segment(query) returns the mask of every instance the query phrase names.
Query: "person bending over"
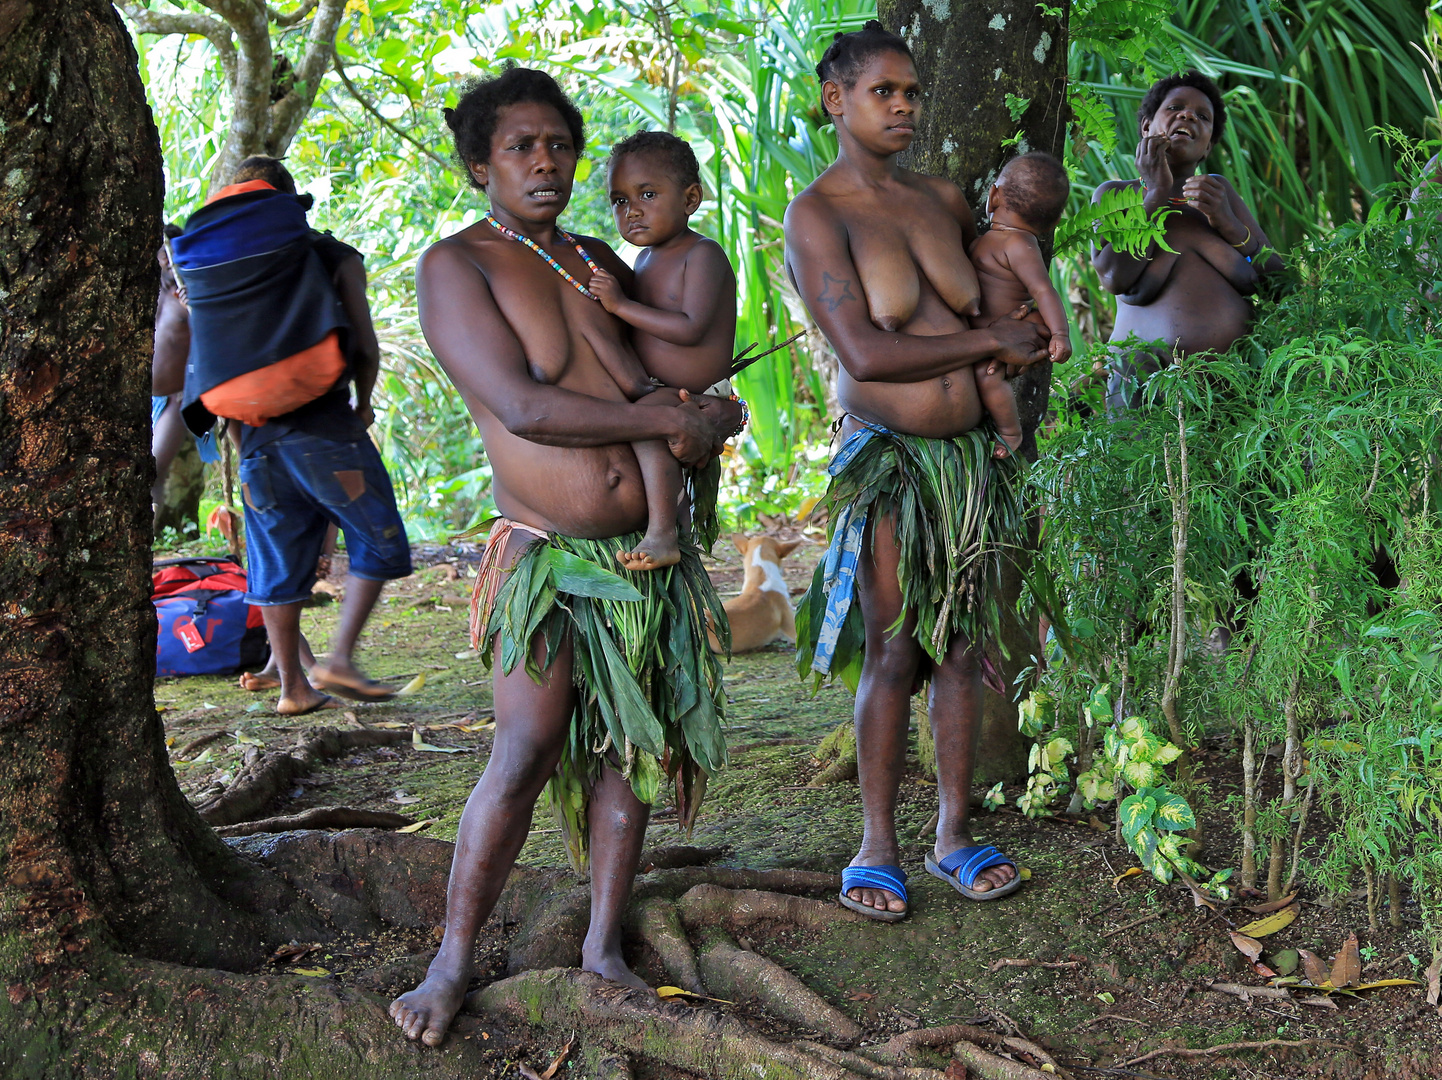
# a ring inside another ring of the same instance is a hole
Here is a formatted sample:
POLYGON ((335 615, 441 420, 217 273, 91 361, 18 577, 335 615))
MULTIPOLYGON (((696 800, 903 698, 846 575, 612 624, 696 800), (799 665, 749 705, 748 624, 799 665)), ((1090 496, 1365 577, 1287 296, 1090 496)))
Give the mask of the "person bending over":
MULTIPOLYGON (((656 391, 657 384, 692 394, 732 395, 728 377, 734 349, 736 317, 736 279, 721 246, 691 229, 687 221, 700 205, 702 193, 698 163, 689 145, 672 134, 648 131, 634 134, 614 146, 609 165, 610 198, 621 238, 643 250, 636 262, 632 300, 616 276, 598 266, 587 285, 605 309, 633 328, 632 341, 641 366, 617 364, 623 354, 601 354, 609 370, 630 399, 647 404, 675 405, 676 394, 656 391)), ((645 484, 648 513, 647 533, 635 550, 619 552, 618 558, 628 570, 651 570, 679 562, 677 523, 683 479, 678 463, 664 443, 657 441, 633 446, 645 484)), ((714 499, 693 516, 693 527, 714 537, 714 529, 701 527, 715 516, 714 499)), ((714 494, 720 463, 715 459, 707 466, 718 473, 706 490, 714 494)))
POLYGON ((854 716, 864 827, 859 853, 842 873, 841 903, 871 918, 894 922, 907 914, 906 871, 901 867, 894 809, 904 769, 912 687, 929 680, 940 806, 935 843, 926 868, 970 898, 1000 897, 1021 885, 1014 861, 970 836, 969 797, 980 726, 984 639, 996 629, 986 594, 998 585, 1002 545, 1018 540, 1026 528, 1019 511, 1020 457, 993 458, 991 439, 975 429, 984 416, 972 366, 992 360, 1019 367, 1045 359, 1043 331, 1021 311, 984 329, 970 329, 966 315, 979 313, 977 281, 964 252, 976 235, 970 208, 954 183, 902 169, 896 161, 915 136, 922 90, 908 47, 873 20, 861 31, 837 35, 818 66, 824 109, 836 127, 838 160, 790 203, 785 218, 786 263, 799 294, 840 359, 837 387, 843 443, 830 464, 831 547, 798 610, 798 664, 804 675, 859 674, 854 716))
MULTIPOLYGON (((1008 161, 989 191, 987 204, 991 227, 972 244, 970 254, 981 291, 981 312, 973 325, 988 326, 1013 314, 1019 306, 1034 303, 1051 334, 1047 353, 1052 363, 1064 363, 1072 353, 1065 306, 1053 286, 1037 238, 1050 238, 1065 208, 1070 183, 1064 166, 1052 155, 1034 151, 1008 161)), ((1005 368, 994 361, 974 367, 979 395, 1003 443, 994 451, 999 458, 1018 450, 1023 436, 1015 399, 1005 368)))
POLYGON ((1224 176, 1197 171, 1225 131, 1226 111, 1220 91, 1211 79, 1194 72, 1162 78, 1149 89, 1139 108, 1138 180, 1107 182, 1096 188, 1094 203, 1115 187, 1141 187, 1148 215, 1167 207, 1177 210, 1165 222, 1167 251, 1155 244, 1140 258, 1115 250, 1109 243, 1093 248, 1093 263, 1105 288, 1119 297, 1111 343, 1120 343, 1132 337, 1159 345, 1136 354, 1117 349, 1109 376, 1107 402, 1113 412, 1135 406, 1139 399, 1139 384, 1165 361, 1203 351, 1224 352, 1248 327, 1252 308, 1247 298, 1257 289, 1258 275, 1282 269, 1282 259, 1273 252, 1259 267, 1253 260, 1269 243, 1254 215, 1224 176))
POLYGON ((472 639, 492 666, 496 729, 492 753, 461 817, 448 892, 444 938, 422 984, 392 1002, 390 1013, 407 1037, 438 1046, 468 990, 476 935, 491 913, 530 828, 533 806, 548 781, 573 859, 589 848, 592 892, 590 926, 578 960, 584 968, 631 987, 645 986, 621 956, 621 927, 651 808, 668 778, 659 761, 664 754, 676 787, 678 819, 692 821, 705 776, 724 763, 721 673, 706 644, 705 613, 722 611, 696 550, 682 531, 680 565, 625 577, 636 598, 620 599, 614 545, 634 551, 649 514, 634 444, 664 440, 682 466, 695 466, 717 453, 741 414, 737 403, 700 397, 666 408, 632 404, 608 371, 601 354, 630 351, 625 325, 582 291, 592 261, 627 287, 632 272, 602 240, 566 233, 557 223, 570 198, 585 129, 580 114, 549 75, 513 67, 492 80, 471 83, 447 118, 466 175, 489 199, 490 216, 429 247, 417 265, 417 296, 423 333, 481 430, 500 518, 489 535, 472 604, 472 639))

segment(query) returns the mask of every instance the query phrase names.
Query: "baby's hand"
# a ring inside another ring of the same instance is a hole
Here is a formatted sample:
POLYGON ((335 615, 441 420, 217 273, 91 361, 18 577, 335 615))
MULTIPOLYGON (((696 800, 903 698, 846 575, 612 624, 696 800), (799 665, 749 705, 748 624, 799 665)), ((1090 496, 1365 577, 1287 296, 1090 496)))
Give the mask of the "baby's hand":
POLYGON ((1051 337, 1048 349, 1050 361, 1054 364, 1064 363, 1072 356, 1072 348, 1068 334, 1056 334, 1051 337))
POLYGON ((588 283, 589 289, 607 311, 614 314, 618 308, 627 298, 617 279, 610 273, 602 269, 597 269, 588 283))

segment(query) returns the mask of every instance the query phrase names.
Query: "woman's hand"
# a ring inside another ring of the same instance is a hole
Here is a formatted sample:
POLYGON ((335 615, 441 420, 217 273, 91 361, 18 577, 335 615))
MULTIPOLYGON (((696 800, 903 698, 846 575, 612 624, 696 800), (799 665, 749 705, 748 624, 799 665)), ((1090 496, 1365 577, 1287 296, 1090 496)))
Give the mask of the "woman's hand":
POLYGON ((1166 135, 1144 135, 1139 141, 1135 156, 1138 173, 1147 191, 1148 201, 1157 205, 1148 207, 1154 211, 1156 206, 1165 205, 1170 197, 1174 178, 1167 156, 1168 141, 1166 135))
POLYGON ((1227 187, 1220 178, 1212 175, 1195 175, 1185 180, 1183 187, 1183 194, 1190 204, 1202 212, 1211 226, 1231 245, 1245 243, 1250 231, 1237 218, 1232 208, 1227 187))

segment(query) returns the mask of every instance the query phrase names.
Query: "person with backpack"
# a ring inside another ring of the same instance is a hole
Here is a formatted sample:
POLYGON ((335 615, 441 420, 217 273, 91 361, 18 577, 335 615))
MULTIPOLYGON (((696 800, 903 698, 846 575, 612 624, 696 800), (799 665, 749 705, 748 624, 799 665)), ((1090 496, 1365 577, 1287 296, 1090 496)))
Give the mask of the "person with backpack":
POLYGON ((354 248, 308 227, 309 195, 298 195, 292 176, 277 159, 258 156, 243 160, 233 180, 188 220, 184 233, 170 241, 174 264, 188 297, 192 343, 186 367, 182 415, 192 431, 205 430, 217 416, 239 421, 241 486, 249 557, 247 602, 261 608, 281 685, 277 712, 296 716, 335 705, 332 693, 359 701, 388 701, 397 690, 368 678, 353 662, 354 646, 386 582, 412 574, 409 545, 389 477, 367 430, 374 418, 370 399, 379 368, 379 349, 367 305, 362 257, 354 248), (345 596, 331 651, 306 673, 301 664, 300 610, 315 582, 315 569, 329 523, 343 531, 350 563, 345 596))

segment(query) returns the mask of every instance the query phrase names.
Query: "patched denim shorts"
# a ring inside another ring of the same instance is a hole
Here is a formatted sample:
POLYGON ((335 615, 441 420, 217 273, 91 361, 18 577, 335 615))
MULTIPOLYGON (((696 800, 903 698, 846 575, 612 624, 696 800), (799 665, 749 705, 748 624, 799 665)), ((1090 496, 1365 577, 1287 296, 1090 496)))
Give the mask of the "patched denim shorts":
POLYGON ((396 503, 393 488, 378 452, 369 438, 344 443, 293 431, 263 445, 241 461, 239 470, 245 514, 248 583, 247 602, 261 606, 282 605, 307 599, 316 580, 316 568, 328 524, 336 524, 344 535, 350 573, 365 579, 381 581, 400 579, 413 573, 408 540, 396 503))

